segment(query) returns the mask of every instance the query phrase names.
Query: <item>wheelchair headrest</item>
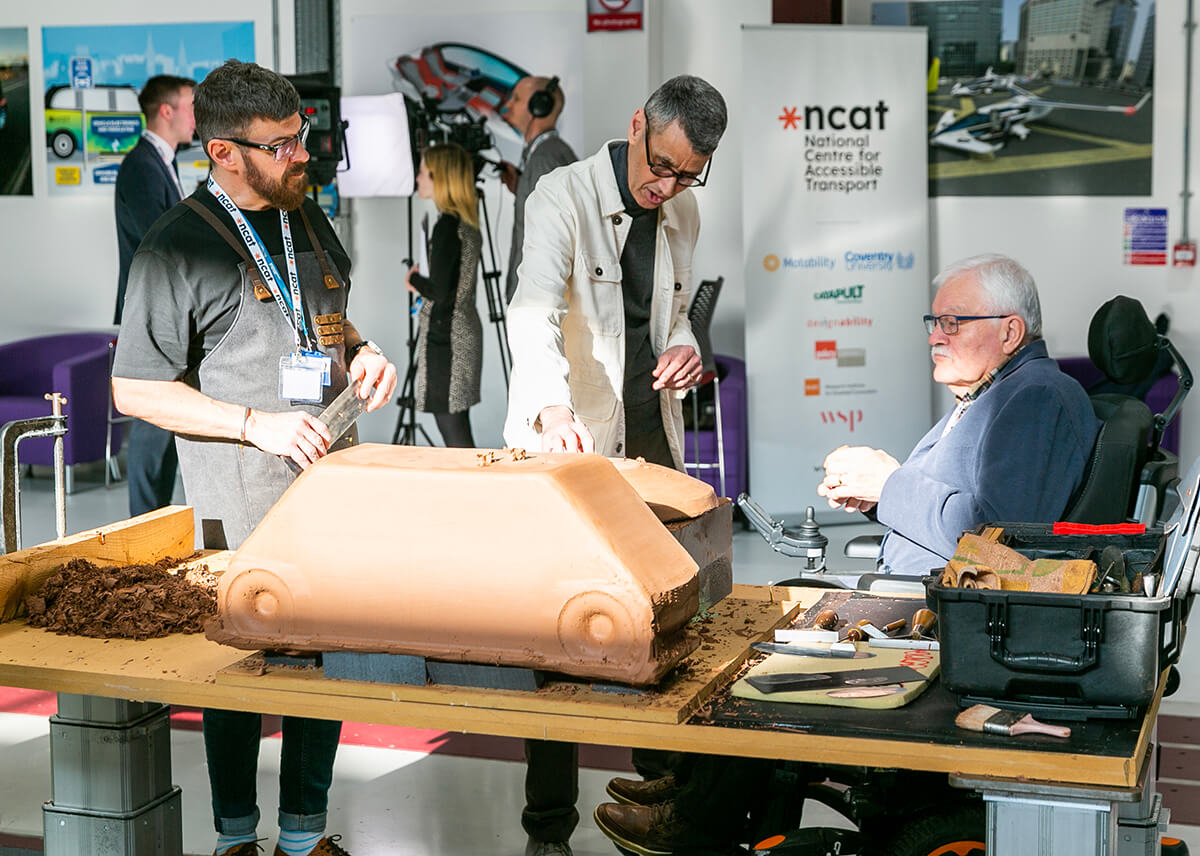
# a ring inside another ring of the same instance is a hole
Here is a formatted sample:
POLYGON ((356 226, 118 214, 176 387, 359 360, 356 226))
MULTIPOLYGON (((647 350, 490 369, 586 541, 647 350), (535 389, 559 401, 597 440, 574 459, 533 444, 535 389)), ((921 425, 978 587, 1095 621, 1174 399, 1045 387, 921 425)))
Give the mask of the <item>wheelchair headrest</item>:
POLYGON ((1157 360, 1158 342, 1157 332, 1139 300, 1122 295, 1113 298, 1101 306, 1092 318, 1088 335, 1088 350, 1092 363, 1118 384, 1130 384, 1138 382, 1150 374, 1157 360))

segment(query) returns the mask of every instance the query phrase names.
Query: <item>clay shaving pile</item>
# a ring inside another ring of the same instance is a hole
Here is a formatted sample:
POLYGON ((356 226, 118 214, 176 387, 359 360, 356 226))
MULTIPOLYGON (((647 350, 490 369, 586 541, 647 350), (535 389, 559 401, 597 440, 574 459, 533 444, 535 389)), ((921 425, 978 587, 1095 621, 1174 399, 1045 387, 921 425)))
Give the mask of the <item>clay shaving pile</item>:
POLYGON ((175 574, 167 569, 179 564, 179 559, 166 559, 155 565, 139 565, 123 567, 98 567, 83 559, 75 559, 56 571, 35 594, 25 600, 30 625, 49 629, 61 634, 106 638, 144 639, 164 636, 174 632, 194 633, 202 631, 204 620, 216 613, 215 576, 204 566, 175 574))

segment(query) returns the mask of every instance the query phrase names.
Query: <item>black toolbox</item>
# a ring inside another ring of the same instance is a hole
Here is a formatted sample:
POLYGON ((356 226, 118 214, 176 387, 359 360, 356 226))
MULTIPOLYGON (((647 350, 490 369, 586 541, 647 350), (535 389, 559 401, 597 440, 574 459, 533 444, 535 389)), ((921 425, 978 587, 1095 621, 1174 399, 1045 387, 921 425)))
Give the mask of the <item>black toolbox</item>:
POLYGON ((1153 698, 1161 672, 1179 659, 1195 579, 1197 515, 1195 499, 1200 475, 1200 461, 1181 484, 1181 504, 1167 524, 1137 535, 1055 534, 1050 524, 990 523, 984 526, 1003 528, 1001 543, 1032 558, 1081 558, 1110 544, 1120 547, 1128 566, 1159 579, 1155 595, 1104 593, 1082 595, 942 587, 939 572, 926 579, 926 604, 938 614, 942 680, 963 706, 980 703, 1039 713, 1049 718, 1072 719, 1133 716, 1153 698))

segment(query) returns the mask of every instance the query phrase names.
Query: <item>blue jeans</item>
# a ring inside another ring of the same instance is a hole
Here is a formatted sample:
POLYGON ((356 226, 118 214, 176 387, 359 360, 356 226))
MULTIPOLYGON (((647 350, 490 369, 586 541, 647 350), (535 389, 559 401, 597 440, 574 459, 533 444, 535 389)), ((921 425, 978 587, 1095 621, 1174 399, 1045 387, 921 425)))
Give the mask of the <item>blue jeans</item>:
MULTIPOLYGON (((257 761, 261 736, 261 714, 218 710, 204 710, 203 728, 216 832, 233 835, 254 833, 260 816, 256 790, 257 761)), ((329 790, 342 722, 284 716, 283 721, 280 784, 279 825, 281 829, 311 832, 324 832, 329 790)))

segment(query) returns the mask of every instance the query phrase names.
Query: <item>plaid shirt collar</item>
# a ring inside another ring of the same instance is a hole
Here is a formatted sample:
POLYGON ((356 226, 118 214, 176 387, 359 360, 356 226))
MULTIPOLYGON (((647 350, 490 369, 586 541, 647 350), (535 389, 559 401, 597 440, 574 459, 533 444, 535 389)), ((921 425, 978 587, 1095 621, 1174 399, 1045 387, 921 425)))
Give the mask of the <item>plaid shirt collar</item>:
POLYGON ((956 397, 957 405, 950 418, 944 428, 941 436, 945 437, 962 418, 969 406, 990 387, 1009 364, 1015 355, 1013 354, 1001 364, 987 373, 978 381, 972 385, 962 394, 956 397))

